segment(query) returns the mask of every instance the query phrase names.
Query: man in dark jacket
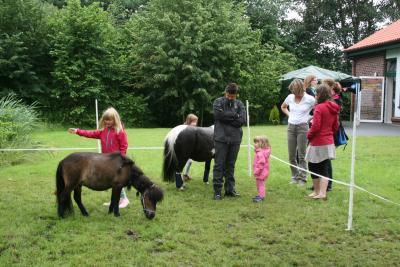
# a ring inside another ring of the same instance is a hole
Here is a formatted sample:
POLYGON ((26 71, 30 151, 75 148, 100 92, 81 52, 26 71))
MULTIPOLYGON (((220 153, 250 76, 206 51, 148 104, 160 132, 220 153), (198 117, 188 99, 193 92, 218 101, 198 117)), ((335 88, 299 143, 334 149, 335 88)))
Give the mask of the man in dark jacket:
POLYGON ((214 132, 215 157, 214 162, 213 176, 214 198, 216 200, 221 200, 221 191, 224 182, 225 196, 235 197, 240 195, 235 190, 235 186, 234 169, 242 138, 243 133, 241 128, 246 122, 246 111, 242 102, 236 99, 238 91, 238 86, 234 82, 227 85, 225 92, 225 96, 219 98, 214 101, 213 106, 214 117, 215 121, 214 132), (225 176, 225 184, 223 179, 225 176))

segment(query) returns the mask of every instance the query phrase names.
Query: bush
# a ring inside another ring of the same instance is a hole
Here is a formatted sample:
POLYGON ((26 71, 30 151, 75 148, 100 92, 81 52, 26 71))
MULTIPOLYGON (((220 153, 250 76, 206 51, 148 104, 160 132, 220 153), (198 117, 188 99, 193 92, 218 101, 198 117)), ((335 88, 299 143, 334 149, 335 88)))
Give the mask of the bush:
MULTIPOLYGON (((35 104, 28 106, 24 105, 21 100, 17 100, 13 95, 9 95, 0 99, 0 148, 19 148, 31 144, 31 134, 33 130, 37 125, 37 114, 35 110, 35 104)), ((0 152, 0 163, 2 164, 6 163, 10 164, 19 161, 24 157, 24 153, 18 152, 0 152)))
POLYGON ((269 116, 269 121, 273 123, 272 124, 276 125, 280 124, 280 118, 279 111, 276 105, 274 105, 274 106, 271 110, 269 116))

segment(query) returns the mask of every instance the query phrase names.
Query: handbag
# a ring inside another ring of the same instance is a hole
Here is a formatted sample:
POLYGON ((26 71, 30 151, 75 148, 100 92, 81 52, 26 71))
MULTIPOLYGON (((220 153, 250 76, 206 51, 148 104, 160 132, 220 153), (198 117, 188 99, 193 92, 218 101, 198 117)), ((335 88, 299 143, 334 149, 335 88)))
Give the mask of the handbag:
POLYGON ((337 131, 334 136, 334 143, 336 147, 343 145, 344 145, 344 150, 348 142, 349 138, 346 133, 343 126, 341 125, 340 125, 337 131))

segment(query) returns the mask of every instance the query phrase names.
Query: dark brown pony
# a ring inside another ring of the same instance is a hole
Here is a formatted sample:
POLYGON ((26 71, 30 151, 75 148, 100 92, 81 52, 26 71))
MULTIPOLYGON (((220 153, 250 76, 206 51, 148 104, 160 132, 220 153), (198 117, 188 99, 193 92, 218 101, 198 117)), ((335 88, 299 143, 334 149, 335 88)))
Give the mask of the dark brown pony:
POLYGON ((111 202, 109 208, 109 213, 114 212, 114 216, 120 216, 119 207, 120 194, 123 187, 127 186, 129 191, 132 185, 141 195, 141 201, 145 215, 149 219, 154 219, 156 210, 156 204, 163 199, 163 191, 150 180, 132 160, 118 153, 104 154, 87 152, 71 153, 59 163, 56 174, 56 191, 58 207, 58 215, 63 219, 66 213, 72 212, 72 208, 71 192, 74 191, 74 199, 78 206, 83 216, 88 216, 88 213, 82 203, 81 198, 82 185, 94 190, 103 191, 112 188, 111 202))

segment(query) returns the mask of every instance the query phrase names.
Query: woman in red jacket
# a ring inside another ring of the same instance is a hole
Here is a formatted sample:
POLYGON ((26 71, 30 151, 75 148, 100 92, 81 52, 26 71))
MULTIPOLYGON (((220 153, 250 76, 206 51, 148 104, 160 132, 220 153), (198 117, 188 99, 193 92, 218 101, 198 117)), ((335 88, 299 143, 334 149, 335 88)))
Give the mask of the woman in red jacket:
MULTIPOLYGON (((331 89, 322 83, 317 89, 316 96, 317 104, 314 109, 314 114, 312 126, 307 133, 307 137, 310 143, 309 147, 307 148, 306 159, 308 162, 308 166, 310 171, 325 177, 331 178, 329 174, 329 167, 331 164, 330 160, 336 157, 333 135, 337 130, 339 125, 338 118, 340 107, 331 100, 331 89)), ((312 174, 313 184, 314 191, 308 196, 314 199, 322 199, 327 200, 326 195, 328 180, 320 178, 317 176, 312 174)))
MULTIPOLYGON (((99 129, 91 131, 78 129, 79 128, 69 128, 67 132, 90 138, 100 139, 101 145, 102 153, 106 153, 119 152, 123 155, 125 155, 128 147, 127 136, 122 124, 120 117, 118 113, 115 109, 111 107, 104 111, 99 123, 99 129)), ((119 207, 124 208, 130 203, 123 188, 121 192, 119 207)), ((105 205, 109 206, 109 203, 105 203, 105 205)))

